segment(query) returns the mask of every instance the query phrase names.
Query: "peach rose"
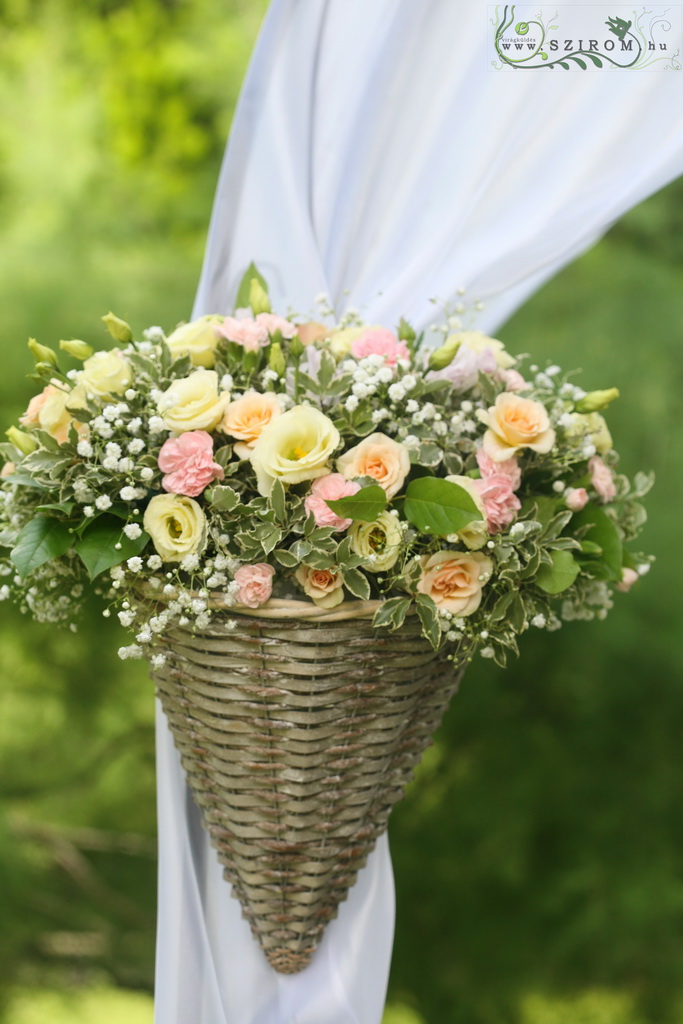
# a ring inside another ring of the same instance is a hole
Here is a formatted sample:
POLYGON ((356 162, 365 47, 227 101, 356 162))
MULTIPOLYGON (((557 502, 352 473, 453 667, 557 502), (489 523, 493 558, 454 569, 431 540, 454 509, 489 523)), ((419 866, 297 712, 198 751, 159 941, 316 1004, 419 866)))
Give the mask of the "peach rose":
POLYGON ((16 470, 16 467, 14 463, 10 461, 5 462, 0 471, 0 477, 5 478, 10 476, 14 474, 16 470))
POLYGON ((541 403, 510 392, 505 392, 497 396, 495 404, 486 411, 482 410, 478 412, 479 419, 489 427, 484 436, 483 448, 486 454, 495 462, 503 462, 513 456, 522 448, 529 448, 540 453, 549 453, 555 442, 555 432, 551 427, 547 411, 541 403))
POLYGON ((616 489, 611 469, 609 467, 600 456, 596 455, 591 457, 588 463, 588 467, 591 478, 591 482, 599 497, 603 503, 607 503, 613 500, 616 496, 616 489))
POLYGON ((221 425, 223 431, 241 442, 234 445, 234 449, 239 458, 248 458, 263 429, 277 416, 284 412, 278 400, 272 392, 261 393, 250 392, 230 403, 227 407, 221 425))
POLYGON ((343 589, 343 576, 341 572, 328 569, 317 569, 301 564, 295 572, 295 577, 303 589, 306 595, 311 598, 316 605, 323 608, 333 608, 342 602, 344 598, 343 589))
POLYGON ((42 392, 32 398, 25 413, 20 417, 19 421, 22 426, 35 426, 47 432, 60 444, 66 443, 70 428, 72 423, 77 430, 82 429, 82 425, 74 421, 71 410, 67 407, 67 403, 75 398, 73 392, 69 390, 57 379, 53 379, 50 384, 46 385, 42 392))
POLYGON ((476 611, 480 604, 483 586, 493 570, 493 563, 491 559, 478 552, 461 553, 447 550, 441 550, 430 556, 425 556, 421 559, 422 576, 417 586, 418 591, 431 597, 439 610, 447 611, 458 617, 465 617, 476 611))
POLYGON ((370 435, 337 459, 337 468, 347 478, 362 476, 371 476, 386 491, 388 498, 392 498, 400 489, 410 469, 410 459, 408 451, 404 446, 382 433, 378 432, 370 435))
POLYGON ((624 567, 622 570, 622 576, 620 581, 615 585, 615 589, 626 594, 631 588, 640 579, 638 572, 632 568, 628 567, 624 567))
POLYGON ((235 572, 234 579, 239 585, 239 590, 237 596, 238 603, 251 608, 256 608, 264 604, 270 597, 272 593, 272 581, 276 570, 265 562, 242 566, 235 572))
POLYGON ((317 527, 332 527, 337 530, 347 530, 353 521, 351 518, 344 518, 334 513, 327 504, 327 500, 335 500, 355 494, 360 489, 360 485, 356 482, 345 478, 342 474, 332 473, 312 481, 311 491, 304 500, 305 509, 308 514, 313 513, 317 527))
POLYGON ((320 342, 329 337, 331 333, 332 329, 318 322, 312 321, 297 325, 297 331, 299 339, 304 346, 308 345, 315 342, 320 342))

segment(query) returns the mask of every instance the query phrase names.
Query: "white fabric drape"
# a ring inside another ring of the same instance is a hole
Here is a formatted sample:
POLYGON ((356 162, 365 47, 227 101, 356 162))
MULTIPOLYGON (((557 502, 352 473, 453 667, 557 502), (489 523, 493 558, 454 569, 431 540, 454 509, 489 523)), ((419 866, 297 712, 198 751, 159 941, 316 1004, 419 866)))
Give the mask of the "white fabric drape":
MULTIPOLYGON (((314 294, 326 291, 339 313, 349 304, 361 309, 368 321, 392 324, 402 314, 422 328, 435 317, 433 298, 455 302, 458 287, 486 305, 476 325, 491 332, 549 277, 596 241, 621 214, 683 171, 683 75, 673 72, 493 72, 486 65, 486 32, 491 31, 485 4, 437 0, 273 0, 243 90, 219 184, 195 313, 227 312, 247 264, 253 259, 268 278, 275 308, 311 312, 314 294)), ((293 977, 278 976, 267 965, 222 877, 188 793, 163 714, 157 720, 160 852, 156 1024, 380 1024, 393 936, 394 899, 390 857, 385 839, 377 847, 308 969, 293 977)))

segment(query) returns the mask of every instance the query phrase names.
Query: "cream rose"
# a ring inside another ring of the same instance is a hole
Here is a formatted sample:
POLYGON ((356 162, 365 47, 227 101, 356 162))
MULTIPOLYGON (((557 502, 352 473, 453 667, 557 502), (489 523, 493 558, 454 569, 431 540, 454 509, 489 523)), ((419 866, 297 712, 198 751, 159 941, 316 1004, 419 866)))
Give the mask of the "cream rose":
POLYGON ((489 534, 487 528, 486 513, 483 499, 473 479, 465 476, 449 475, 445 479, 462 487, 470 495, 482 516, 482 520, 474 520, 454 535, 458 538, 470 549, 474 550, 482 548, 489 538, 489 534))
POLYGON ((179 432, 198 429, 210 431, 216 428, 222 418, 229 399, 229 393, 218 394, 218 376, 215 371, 199 368, 186 377, 174 381, 171 385, 161 396, 157 404, 158 412, 168 429, 179 432))
POLYGON ((146 509, 143 520, 144 529, 150 536, 157 552, 164 562, 177 562, 203 548, 206 535, 206 518, 199 504, 193 498, 172 494, 166 494, 153 497, 146 509))
POLYGON ((78 384, 85 390, 86 394, 101 398, 111 395, 118 395, 123 393, 133 380, 133 373, 130 364, 117 349, 109 351, 99 351, 83 362, 83 368, 77 375, 78 384))
POLYGON ((476 611, 480 604, 482 595, 482 588, 493 569, 493 561, 480 553, 460 553, 446 550, 442 550, 430 556, 425 556, 421 559, 422 576, 417 586, 418 591, 431 597, 439 609, 460 617, 465 617, 476 611))
POLYGON ((343 576, 341 572, 328 569, 317 569, 303 564, 298 567, 295 573, 295 577, 308 597, 318 606, 324 608, 333 608, 342 602, 344 598, 343 589, 343 576))
POLYGON ((215 362, 215 351, 219 338, 214 325, 222 323, 223 317, 213 314, 209 314, 189 323, 182 324, 166 338, 166 344, 174 358, 189 355, 193 365, 211 369, 215 362))
POLYGON ((370 560, 369 564, 363 565, 368 571, 379 572, 392 568, 398 559, 403 541, 403 534, 397 517, 384 510, 374 522, 354 522, 350 529, 351 547, 354 553, 370 560))
POLYGON ((270 495, 275 479, 291 484, 318 478, 329 472, 329 461, 340 440, 339 432, 330 419, 317 409, 309 406, 297 406, 277 417, 261 431, 250 456, 256 473, 259 494, 270 495))
POLYGON ((486 454, 495 462, 502 462, 516 454, 519 449, 527 447, 539 453, 549 453, 555 442, 555 432, 551 427, 547 412, 542 403, 508 392, 497 395, 495 404, 486 411, 482 410, 478 412, 479 419, 489 427, 484 436, 483 447, 486 454))
POLYGON ((225 433, 239 440, 234 446, 235 453, 241 458, 249 458, 251 451, 263 430, 275 417, 281 415, 283 411, 279 401, 272 392, 261 393, 253 392, 244 395, 227 406, 221 427, 225 433))
POLYGON ((388 498, 392 498, 400 489, 410 469, 410 459, 408 451, 405 446, 383 434, 378 432, 368 436, 337 459, 337 469, 348 479, 360 476, 369 476, 375 479, 385 491, 388 498))

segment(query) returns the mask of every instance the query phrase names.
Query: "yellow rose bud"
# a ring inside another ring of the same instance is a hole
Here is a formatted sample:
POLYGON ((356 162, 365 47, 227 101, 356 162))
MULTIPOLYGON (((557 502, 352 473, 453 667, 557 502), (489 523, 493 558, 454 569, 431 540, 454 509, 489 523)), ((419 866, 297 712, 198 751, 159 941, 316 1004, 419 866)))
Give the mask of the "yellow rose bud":
POLYGON ((125 344, 131 341, 133 337, 132 329, 128 323, 121 319, 111 312, 101 318, 110 334, 117 342, 125 344))
POLYGON ((19 430, 18 428, 12 426, 5 431, 5 433, 9 440, 22 454, 27 455, 31 454, 38 446, 37 441, 32 436, 25 432, 19 430))
POLYGON ((429 359, 429 370, 440 370, 445 368, 451 363, 462 344, 462 340, 457 336, 452 336, 440 347, 432 352, 429 359))
POLYGON ((98 351, 84 362, 82 370, 78 372, 77 378, 78 383, 87 394, 102 398, 108 396, 122 394, 133 380, 133 373, 130 365, 123 355, 117 350, 98 351))
POLYGON ((143 518, 144 529, 151 538, 157 552, 164 562, 179 562, 188 555, 196 553, 203 548, 206 536, 206 519, 201 507, 194 499, 176 494, 166 494, 153 497, 148 505, 143 518))
POLYGON ((397 517, 386 510, 381 512, 374 522, 353 522, 348 535, 351 540, 351 549, 357 554, 369 560, 363 567, 370 572, 381 572, 392 568, 398 559, 403 541, 403 534, 397 517))
POLYGON ((271 344, 269 352, 269 358, 268 362, 269 368, 281 377, 285 375, 286 365, 281 345, 276 342, 271 344))
POLYGON ((215 351, 219 338, 214 326, 221 323, 223 318, 217 315, 209 314, 189 323, 182 324, 166 338, 166 345, 175 359, 188 354, 193 365, 211 369, 215 365, 215 351))
POLYGON ((213 370, 199 368, 186 377, 174 381, 162 395, 157 404, 158 412, 168 429, 179 432, 199 429, 209 431, 214 430, 221 420, 230 399, 229 393, 218 394, 218 374, 213 370))
POLYGON ((33 338, 29 338, 28 343, 28 347, 37 363, 48 364, 50 368, 56 366, 58 361, 57 356, 53 349, 40 344, 33 338))
POLYGON ((256 473, 259 493, 269 496, 276 478, 285 483, 297 483, 326 475, 329 471, 329 461, 339 444, 340 436, 332 421, 320 411, 310 406, 296 406, 270 422, 261 432, 251 454, 251 461, 256 473))
POLYGON ((590 413, 597 412, 605 408, 614 400, 619 397, 620 391, 615 387, 603 390, 598 390, 590 392, 575 403, 575 408, 578 413, 590 413))
POLYGON ((73 358, 83 361, 92 356, 94 351, 92 347, 83 341, 74 339, 72 340, 63 340, 59 342, 60 349, 64 351, 73 358))
POLYGON ((256 277, 250 279, 249 296, 249 303, 255 316, 261 313, 270 313, 272 309, 269 297, 267 292, 256 277))

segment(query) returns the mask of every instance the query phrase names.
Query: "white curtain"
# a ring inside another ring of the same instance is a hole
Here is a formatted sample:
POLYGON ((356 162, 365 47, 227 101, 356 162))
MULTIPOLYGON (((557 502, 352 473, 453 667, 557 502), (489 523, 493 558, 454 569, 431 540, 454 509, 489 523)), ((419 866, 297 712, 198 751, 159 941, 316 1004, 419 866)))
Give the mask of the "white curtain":
MULTIPOLYGON (((268 278, 275 307, 310 312, 315 293, 326 292, 339 313, 347 306, 359 307, 369 321, 391 324, 402 314, 422 328, 435 317, 434 299, 457 303, 459 288, 486 305, 476 325, 492 333, 542 283, 587 248, 626 210, 683 172, 683 74, 675 72, 498 72, 488 69, 485 43, 490 26, 486 5, 453 0, 273 0, 243 90, 217 192, 206 256, 194 313, 227 312, 247 264, 253 259, 268 278)), ((394 896, 388 844, 382 840, 327 932, 311 966, 295 977, 279 976, 268 967, 222 877, 185 786, 175 749, 161 711, 157 726, 160 848, 156 1024, 380 1024, 393 938, 394 896)))

